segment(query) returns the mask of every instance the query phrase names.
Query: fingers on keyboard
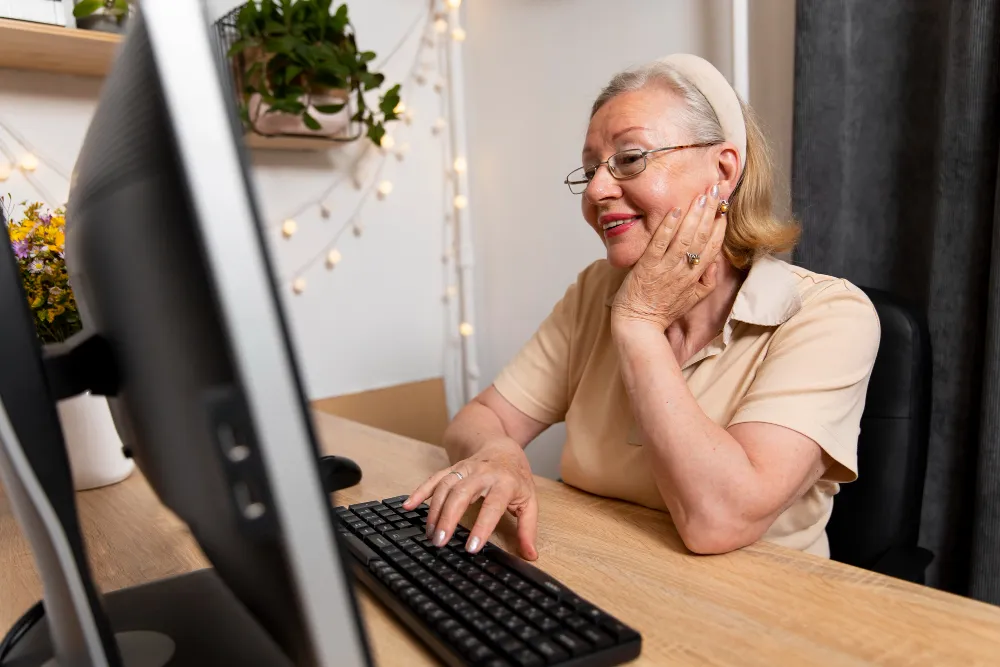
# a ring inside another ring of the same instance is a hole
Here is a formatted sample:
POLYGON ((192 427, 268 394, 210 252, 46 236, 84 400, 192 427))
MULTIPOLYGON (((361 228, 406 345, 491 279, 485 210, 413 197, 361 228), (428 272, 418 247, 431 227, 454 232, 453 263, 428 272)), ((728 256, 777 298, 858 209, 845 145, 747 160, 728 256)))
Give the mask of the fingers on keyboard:
POLYGON ((466 550, 474 553, 478 552, 489 539, 510 504, 512 495, 511 491, 502 485, 498 485, 489 491, 485 498, 466 544, 466 550))

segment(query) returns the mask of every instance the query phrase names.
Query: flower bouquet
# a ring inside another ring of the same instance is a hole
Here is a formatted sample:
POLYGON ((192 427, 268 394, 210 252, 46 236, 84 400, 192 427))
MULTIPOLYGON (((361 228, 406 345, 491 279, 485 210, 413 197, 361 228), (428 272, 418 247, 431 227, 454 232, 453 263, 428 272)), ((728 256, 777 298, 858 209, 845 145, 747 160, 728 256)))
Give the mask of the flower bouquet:
MULTIPOLYGON (((61 343, 82 330, 82 323, 70 283, 64 255, 65 233, 65 210, 61 208, 49 211, 39 202, 23 204, 23 212, 16 218, 8 197, 8 205, 4 206, 4 198, 0 196, 0 221, 7 220, 7 230, 37 334, 42 343, 61 343)), ((128 476, 134 467, 132 461, 123 455, 121 443, 105 398, 86 393, 58 402, 57 408, 64 435, 75 488, 79 490, 100 487, 120 481, 128 476)))
POLYGON ((64 258, 65 228, 65 212, 62 208, 51 212, 43 212, 43 204, 36 202, 26 206, 20 220, 14 221, 9 214, 8 231, 38 335, 43 343, 63 342, 82 328, 81 321, 70 285, 64 258))

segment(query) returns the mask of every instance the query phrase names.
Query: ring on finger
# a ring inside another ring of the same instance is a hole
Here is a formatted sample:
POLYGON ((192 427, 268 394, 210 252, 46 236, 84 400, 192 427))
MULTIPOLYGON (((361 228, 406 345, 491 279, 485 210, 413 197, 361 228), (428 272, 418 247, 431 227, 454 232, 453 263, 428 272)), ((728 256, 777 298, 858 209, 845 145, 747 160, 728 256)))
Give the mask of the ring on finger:
POLYGON ((456 470, 452 470, 447 474, 453 474, 457 476, 459 480, 460 481, 464 479, 464 475, 460 472, 456 470))
POLYGON ((686 255, 689 265, 694 266, 700 264, 700 255, 696 253, 687 252, 686 255))

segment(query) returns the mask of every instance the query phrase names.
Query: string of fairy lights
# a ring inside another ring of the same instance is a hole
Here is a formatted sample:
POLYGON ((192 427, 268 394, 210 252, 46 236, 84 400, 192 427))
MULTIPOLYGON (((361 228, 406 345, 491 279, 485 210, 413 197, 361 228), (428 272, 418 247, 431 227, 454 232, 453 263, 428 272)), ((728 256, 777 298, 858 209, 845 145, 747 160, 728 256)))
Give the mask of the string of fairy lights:
MULTIPOLYGON (((471 225, 462 87, 461 48, 467 37, 458 15, 462 0, 427 0, 428 10, 418 15, 399 41, 373 69, 378 71, 420 35, 413 63, 401 81, 404 100, 394 109, 400 118, 376 147, 364 137, 358 143, 362 146, 345 169, 338 170, 327 186, 315 197, 299 203, 269 226, 288 243, 300 232, 303 220, 312 220, 315 213, 323 224, 340 217, 337 205, 346 186, 354 186, 356 200, 338 224, 332 226, 325 243, 279 279, 294 295, 303 295, 321 265, 329 275, 344 261, 346 249, 344 241, 348 231, 356 242, 364 235, 366 219, 379 219, 366 211, 371 203, 385 200, 392 196, 391 161, 403 162, 411 150, 411 133, 424 127, 441 140, 442 164, 447 166, 443 202, 443 243, 442 262, 446 329, 445 372, 449 406, 453 411, 478 393, 479 371, 475 361, 472 273, 473 265, 471 225), (437 116, 420 127, 416 126, 417 110, 407 105, 405 97, 414 84, 420 88, 430 84, 438 95, 437 116)), ((40 166, 64 179, 67 192, 71 180, 64 169, 35 149, 25 137, 0 118, 0 129, 18 146, 14 147, 0 135, 0 184, 18 172, 48 206, 62 206, 63 199, 54 197, 36 173, 40 166)))

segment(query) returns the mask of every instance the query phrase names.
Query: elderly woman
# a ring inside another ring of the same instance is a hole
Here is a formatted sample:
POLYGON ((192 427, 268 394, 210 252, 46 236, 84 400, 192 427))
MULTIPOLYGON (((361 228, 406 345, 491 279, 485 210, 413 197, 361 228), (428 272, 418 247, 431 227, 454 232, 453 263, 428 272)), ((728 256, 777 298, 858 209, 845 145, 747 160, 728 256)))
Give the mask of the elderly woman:
POLYGON ((473 553, 482 547, 505 511, 515 515, 521 555, 534 560, 539 508, 525 447, 551 424, 565 420, 567 433, 560 463, 563 481, 586 491, 668 511, 687 548, 705 554, 732 551, 761 539, 829 557, 825 530, 840 483, 854 480, 860 418, 880 336, 877 314, 862 292, 846 281, 791 266, 772 255, 792 248, 799 228, 772 216, 772 170, 765 141, 750 111, 712 64, 691 55, 676 55, 615 76, 594 103, 580 167, 566 178, 571 191, 581 195, 583 217, 605 244, 607 257, 585 268, 532 338, 489 388, 460 411, 444 436, 452 466, 427 479, 407 500, 408 509, 429 499, 428 536, 437 545, 446 543, 469 504, 485 497, 465 548, 473 553))

